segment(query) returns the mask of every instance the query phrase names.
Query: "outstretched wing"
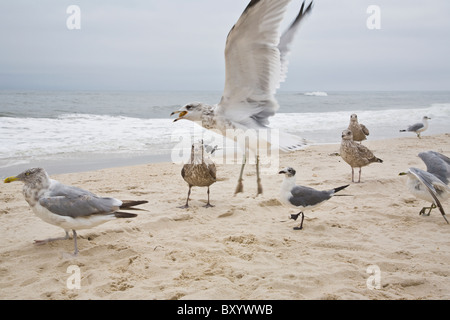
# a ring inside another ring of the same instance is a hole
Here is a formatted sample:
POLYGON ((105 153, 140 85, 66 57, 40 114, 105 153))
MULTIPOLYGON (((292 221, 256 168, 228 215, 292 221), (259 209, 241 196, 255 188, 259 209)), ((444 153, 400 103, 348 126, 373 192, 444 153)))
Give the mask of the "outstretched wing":
POLYGON ((228 35, 225 50, 225 63, 226 69, 224 93, 218 107, 217 112, 234 122, 241 124, 248 128, 256 128, 268 125, 268 117, 273 116, 279 107, 274 95, 281 79, 281 55, 278 46, 280 42, 280 24, 290 0, 252 0, 246 8, 228 35))
POLYGON ((312 2, 305 8, 305 2, 303 2, 296 18, 286 31, 282 34, 278 47, 280 51, 281 71, 280 78, 280 82, 282 82, 286 79, 288 67, 288 57, 290 53, 291 49, 291 45, 295 35, 300 25, 301 21, 303 21, 304 17, 310 13, 312 8, 313 2, 312 2))
POLYGON ((422 159, 426 166, 428 172, 434 175, 446 184, 450 183, 449 182, 450 176, 450 158, 440 153, 433 151, 429 151, 425 152, 422 152, 417 155, 422 159))
POLYGON ((446 217, 445 212, 442 205, 437 197, 437 192, 434 186, 447 188, 448 187, 444 184, 438 179, 433 175, 429 173, 419 169, 415 168, 410 168, 409 170, 419 181, 423 183, 429 192, 442 215, 448 224, 449 223, 446 217))

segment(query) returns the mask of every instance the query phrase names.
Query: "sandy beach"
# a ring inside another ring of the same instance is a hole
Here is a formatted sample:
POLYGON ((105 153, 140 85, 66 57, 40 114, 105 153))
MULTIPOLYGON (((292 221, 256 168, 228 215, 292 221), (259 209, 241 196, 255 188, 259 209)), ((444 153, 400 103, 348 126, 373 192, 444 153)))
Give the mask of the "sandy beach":
MULTIPOLYGON (((292 230, 298 223, 286 218, 297 210, 282 206, 279 200, 279 191, 283 176, 276 173, 261 176, 265 193, 257 197, 254 165, 247 165, 244 177, 244 193, 233 196, 240 165, 217 165, 218 181, 211 186, 211 203, 216 207, 202 208, 206 201, 206 188, 193 188, 189 209, 176 208, 185 202, 188 189, 180 174, 181 164, 159 163, 106 169, 88 172, 52 175, 54 179, 89 190, 97 194, 122 199, 148 200, 137 218, 116 220, 89 230, 79 230, 79 254, 76 258, 69 255, 73 250, 73 239, 36 246, 34 240, 65 235, 62 229, 45 223, 34 215, 22 196, 22 183, 0 184, 0 299, 302 299, 450 299, 450 227, 436 209, 428 216, 419 216, 419 209, 430 204, 411 196, 406 187, 406 177, 397 175, 411 167, 426 168, 417 154, 422 151, 434 150, 450 156, 450 134, 423 136, 421 140, 412 134, 401 138, 362 142, 384 161, 362 168, 361 183, 351 183, 351 168, 337 155, 339 144, 315 145, 293 153, 280 155, 280 168, 290 166, 297 170, 297 183, 320 189, 327 189, 350 184, 342 193, 312 211, 305 211, 304 230, 292 230), (78 268, 81 281, 79 288, 72 288, 68 283, 73 265, 78 268)), ((450 215, 450 206, 448 200, 443 206, 450 215)))

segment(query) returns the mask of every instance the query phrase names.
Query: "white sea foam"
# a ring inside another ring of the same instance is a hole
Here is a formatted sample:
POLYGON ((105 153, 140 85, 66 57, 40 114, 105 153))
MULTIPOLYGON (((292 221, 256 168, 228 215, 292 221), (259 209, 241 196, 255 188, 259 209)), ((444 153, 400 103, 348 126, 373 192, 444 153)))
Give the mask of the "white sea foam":
MULTIPOLYGON (((75 154, 121 154, 130 156, 171 154, 172 148, 177 147, 177 139, 190 138, 193 132, 200 138, 206 131, 189 121, 180 121, 173 123, 173 119, 147 119, 119 116, 108 116, 84 114, 65 114, 55 118, 24 118, 2 117, 0 123, 0 168, 15 165, 20 162, 30 162, 42 159, 63 159, 75 154)), ((339 143, 341 133, 348 125, 351 113, 357 113, 360 122, 366 125, 370 131, 369 139, 379 139, 406 136, 398 131, 420 120, 425 114, 431 118, 429 129, 423 135, 450 132, 450 103, 434 104, 426 108, 381 110, 369 111, 364 110, 309 113, 280 113, 271 118, 271 127, 280 129, 307 139, 308 143, 339 143)))
POLYGON ((321 91, 314 91, 312 92, 308 92, 304 93, 304 95, 309 96, 327 96, 329 95, 325 92, 321 91))

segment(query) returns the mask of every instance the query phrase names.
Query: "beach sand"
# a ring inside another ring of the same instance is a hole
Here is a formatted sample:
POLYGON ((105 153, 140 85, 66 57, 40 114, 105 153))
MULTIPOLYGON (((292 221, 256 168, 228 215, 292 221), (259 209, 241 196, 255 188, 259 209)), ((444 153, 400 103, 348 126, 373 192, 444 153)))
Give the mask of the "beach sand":
MULTIPOLYGON (((38 246, 33 244, 34 239, 63 236, 64 230, 44 222, 34 215, 22 195, 22 183, 0 184, 0 299, 293 299, 450 299, 450 226, 444 220, 438 210, 433 210, 430 216, 419 216, 419 209, 430 204, 411 196, 406 187, 406 177, 397 174, 411 167, 426 168, 417 154, 422 151, 433 150, 450 155, 450 134, 418 137, 413 136, 386 140, 364 142, 384 163, 375 163, 363 168, 361 183, 351 183, 351 168, 338 156, 339 144, 317 145, 289 154, 281 155, 280 168, 290 166, 297 170, 297 183, 320 189, 328 189, 349 184, 340 194, 312 211, 305 211, 304 230, 292 230, 299 223, 286 218, 297 210, 282 206, 278 199, 279 191, 283 176, 276 173, 261 176, 265 194, 256 197, 255 165, 247 165, 244 176, 244 193, 233 196, 239 172, 240 165, 217 165, 218 181, 211 186, 211 203, 216 207, 202 208, 206 201, 206 188, 193 188, 189 209, 176 208, 185 203, 188 187, 180 175, 181 165, 170 163, 148 164, 50 176, 62 182, 81 187, 101 195, 127 199, 144 199, 149 201, 136 218, 115 220, 89 230, 79 230, 79 255, 71 258, 73 239, 38 246), (74 274, 81 278, 79 289, 71 287, 74 274), (80 273, 71 273, 71 265, 80 273)), ((443 204, 446 211, 450 213, 449 201, 443 204)))

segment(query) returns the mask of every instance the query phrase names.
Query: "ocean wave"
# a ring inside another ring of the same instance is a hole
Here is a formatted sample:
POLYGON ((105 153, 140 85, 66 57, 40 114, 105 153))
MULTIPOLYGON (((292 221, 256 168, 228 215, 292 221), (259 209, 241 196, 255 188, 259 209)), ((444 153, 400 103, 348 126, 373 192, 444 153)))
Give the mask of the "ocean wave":
MULTIPOLYGON (((56 118, 25 118, 3 117, 0 123, 0 166, 7 166, 16 161, 32 160, 44 157, 66 157, 71 154, 107 153, 120 153, 133 155, 144 154, 168 154, 180 139, 192 136, 196 139, 204 136, 207 130, 189 121, 178 121, 175 125, 172 119, 147 119, 119 116, 97 115, 70 113, 61 115, 56 118)), ((399 129, 420 121, 424 115, 431 117, 429 129, 425 134, 433 134, 449 132, 450 112, 450 103, 436 103, 428 107, 412 109, 398 109, 369 111, 365 110, 306 113, 279 113, 270 119, 270 127, 278 128, 305 138, 311 143, 339 143, 342 130, 347 128, 351 113, 357 113, 360 122, 366 125, 370 131, 369 139, 380 139, 404 136, 399 133, 399 129)))

